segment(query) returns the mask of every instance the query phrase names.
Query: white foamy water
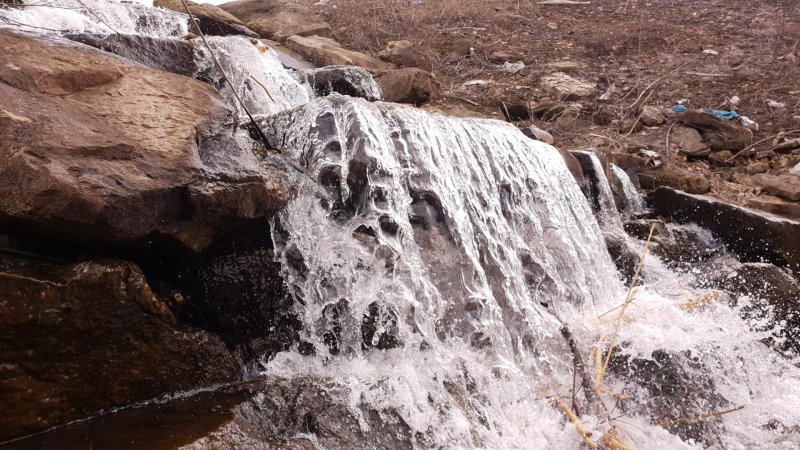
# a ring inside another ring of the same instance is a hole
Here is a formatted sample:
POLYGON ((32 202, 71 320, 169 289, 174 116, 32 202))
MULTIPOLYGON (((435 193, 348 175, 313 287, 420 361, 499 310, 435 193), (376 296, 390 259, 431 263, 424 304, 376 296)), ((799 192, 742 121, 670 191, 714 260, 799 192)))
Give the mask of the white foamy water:
POLYGON ((145 4, 112 0, 38 0, 25 2, 31 4, 21 8, 0 9, 0 26, 27 31, 55 33, 106 33, 137 34, 155 37, 176 37, 188 34, 188 16, 168 10, 150 7, 153 3, 145 4))
MULTIPOLYGON (((234 88, 236 93, 251 113, 255 115, 269 115, 295 107, 307 102, 309 98, 306 88, 301 85, 283 68, 274 50, 260 44, 255 45, 250 38, 234 36, 209 36, 207 40, 234 88)), ((235 107, 239 115, 245 115, 245 111, 215 65, 206 47, 197 42, 195 46, 199 69, 198 75, 211 82, 227 100, 229 104, 235 107)))
POLYGON ((622 208, 626 216, 643 213, 645 210, 643 199, 625 171, 615 164, 611 164, 610 167, 613 180, 612 186, 618 193, 618 197, 623 198, 623 202, 622 208))

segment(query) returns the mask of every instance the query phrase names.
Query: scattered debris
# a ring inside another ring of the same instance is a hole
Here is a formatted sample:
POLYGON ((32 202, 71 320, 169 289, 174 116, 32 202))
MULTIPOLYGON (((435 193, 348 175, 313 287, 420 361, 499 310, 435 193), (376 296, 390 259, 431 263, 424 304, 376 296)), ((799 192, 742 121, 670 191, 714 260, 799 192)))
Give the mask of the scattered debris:
POLYGON ((465 88, 486 86, 492 83, 490 80, 477 79, 479 80, 471 80, 466 82, 461 85, 465 88))
POLYGON ((598 97, 598 100, 603 101, 609 101, 615 89, 615 85, 612 83, 606 90, 603 94, 598 97))
POLYGON ((784 103, 778 102, 774 100, 769 99, 767 100, 767 104, 770 108, 777 109, 783 109, 787 107, 784 103))
POLYGON ((718 56, 719 54, 719 52, 712 49, 705 49, 701 52, 704 54, 718 56))
POLYGON ((647 165, 653 168, 659 168, 664 164, 659 153, 651 150, 645 149, 640 149, 637 153, 638 156, 646 159, 647 165))
POLYGON ((503 66, 503 70, 509 73, 514 74, 518 73, 520 71, 524 68, 525 68, 525 64, 523 62, 519 61, 515 63, 512 63, 508 61, 506 61, 503 66))
POLYGON ((740 116, 740 123, 746 128, 752 132, 757 132, 759 129, 759 124, 753 121, 746 116, 740 116))

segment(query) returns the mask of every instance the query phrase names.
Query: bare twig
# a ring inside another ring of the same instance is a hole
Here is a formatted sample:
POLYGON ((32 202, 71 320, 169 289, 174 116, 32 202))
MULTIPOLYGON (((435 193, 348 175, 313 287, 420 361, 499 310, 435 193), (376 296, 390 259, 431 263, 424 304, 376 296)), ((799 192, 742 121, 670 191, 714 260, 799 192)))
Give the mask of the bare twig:
POLYGON ((636 107, 639 103, 644 93, 669 76, 676 71, 681 69, 689 64, 689 62, 685 62, 679 66, 668 71, 663 75, 649 84, 639 95, 637 98, 628 108, 629 109, 636 107))
POLYGON ((190 20, 196 29, 204 44, 207 48, 213 61, 227 83, 236 99, 249 118, 259 137, 267 149, 271 148, 267 138, 260 126, 256 122, 252 115, 236 91, 236 89, 225 72, 221 64, 212 49, 189 7, 185 0, 180 0, 190 18, 190 20))

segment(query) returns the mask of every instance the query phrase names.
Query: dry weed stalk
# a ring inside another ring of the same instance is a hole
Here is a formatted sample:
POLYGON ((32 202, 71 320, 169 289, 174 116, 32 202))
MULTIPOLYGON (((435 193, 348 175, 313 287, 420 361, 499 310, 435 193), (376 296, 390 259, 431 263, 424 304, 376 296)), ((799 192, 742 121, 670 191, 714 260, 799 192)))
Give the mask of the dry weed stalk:
POLYGON ((602 356, 602 349, 606 342, 606 335, 602 335, 594 350, 594 358, 597 370, 595 378, 595 388, 598 392, 611 393, 608 389, 604 388, 602 384, 615 348, 622 323, 625 319, 625 313, 628 307, 635 297, 635 292, 634 288, 636 284, 647 255, 649 247, 655 228, 655 224, 652 224, 639 261, 634 274, 629 285, 625 300, 621 307, 619 312, 614 319, 614 329, 608 340, 608 346, 604 360, 602 356))
POLYGON ((615 427, 612 427, 602 436, 600 441, 610 450, 631 450, 621 439, 617 430, 615 427))
POLYGON ((685 310, 690 312, 701 309, 722 298, 722 292, 714 290, 712 290, 685 300, 678 305, 685 310))
POLYGON ((592 449, 597 449, 598 447, 597 443, 592 440, 590 436, 590 432, 586 431, 586 430, 580 420, 572 409, 566 403, 561 400, 555 400, 560 408, 574 425, 575 425, 576 431, 581 437, 583 442, 592 449))
POLYGON ((682 425, 694 423, 706 420, 724 415, 738 411, 744 408, 744 406, 737 406, 729 409, 711 413, 688 417, 684 417, 676 419, 668 420, 662 422, 661 425, 682 425))

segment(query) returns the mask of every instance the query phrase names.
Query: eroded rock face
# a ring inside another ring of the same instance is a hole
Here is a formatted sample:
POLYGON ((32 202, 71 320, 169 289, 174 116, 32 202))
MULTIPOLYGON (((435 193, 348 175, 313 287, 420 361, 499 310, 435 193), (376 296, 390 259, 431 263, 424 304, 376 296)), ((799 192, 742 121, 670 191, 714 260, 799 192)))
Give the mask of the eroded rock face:
POLYGON ((360 97, 372 101, 383 100, 381 88, 369 72, 360 67, 350 66, 329 66, 324 68, 304 70, 298 73, 300 79, 310 87, 315 96, 325 96, 336 93, 353 97, 360 97))
POLYGON ((168 305, 153 294, 139 269, 131 263, 115 261, 94 261, 70 265, 50 264, 23 259, 3 257, 0 261, 0 376, 0 406, 4 410, 0 422, 0 441, 21 436, 92 415, 102 409, 117 407, 152 398, 165 393, 234 380, 238 377, 238 365, 220 340, 204 331, 175 324, 175 318, 168 305))
MULTIPOLYGON (((191 12, 197 21, 200 29, 204 34, 211 35, 244 35, 258 38, 258 34, 248 28, 238 19, 229 13, 217 6, 209 4, 200 4, 187 0, 186 2, 191 12)), ((186 10, 181 0, 154 0, 153 6, 168 9, 182 13, 186 13, 186 10)), ((189 23, 189 30, 195 33, 195 28, 189 23)))
POLYGON ((222 4, 220 8, 239 19, 248 27, 264 38, 273 39, 283 43, 287 38, 294 35, 303 36, 315 36, 332 37, 330 26, 318 17, 306 7, 286 0, 241 0, 222 4))
POLYGON ((717 239, 724 243, 727 248, 735 253, 745 262, 761 262, 766 261, 796 271, 800 270, 800 222, 744 208, 705 196, 693 195, 670 188, 659 188, 650 196, 649 201, 656 214, 668 217, 672 220, 680 223, 693 222, 711 231, 717 239))
POLYGON ((198 81, 165 72, 148 69, 103 53, 51 38, 35 38, 0 29, 0 48, 6 62, 0 70, 0 226, 95 246, 128 245, 156 235, 168 236, 197 251, 207 246, 216 231, 238 220, 264 216, 285 204, 290 194, 282 175, 261 165, 251 154, 242 150, 224 124, 233 122, 232 113, 213 89, 198 81))

